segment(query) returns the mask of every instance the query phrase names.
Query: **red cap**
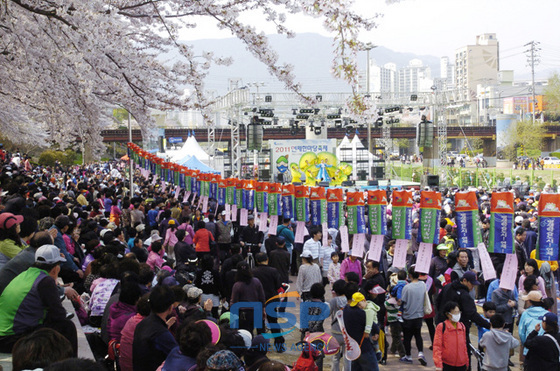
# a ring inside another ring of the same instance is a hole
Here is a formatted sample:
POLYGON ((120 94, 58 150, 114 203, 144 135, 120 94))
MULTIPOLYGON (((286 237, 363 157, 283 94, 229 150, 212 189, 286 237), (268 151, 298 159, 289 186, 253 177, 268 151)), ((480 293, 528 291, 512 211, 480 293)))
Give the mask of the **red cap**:
POLYGON ((8 229, 12 228, 15 224, 21 224, 24 220, 23 216, 19 215, 15 215, 11 213, 4 213, 0 214, 0 229, 8 229))

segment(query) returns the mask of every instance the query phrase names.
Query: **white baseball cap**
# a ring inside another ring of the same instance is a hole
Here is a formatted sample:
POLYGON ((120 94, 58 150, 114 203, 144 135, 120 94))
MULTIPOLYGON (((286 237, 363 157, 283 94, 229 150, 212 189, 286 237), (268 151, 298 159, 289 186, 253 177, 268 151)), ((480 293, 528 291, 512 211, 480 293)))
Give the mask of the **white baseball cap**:
POLYGON ((59 248, 54 245, 42 245, 35 253, 35 262, 48 264, 52 264, 60 262, 65 262, 66 258, 61 255, 59 248))

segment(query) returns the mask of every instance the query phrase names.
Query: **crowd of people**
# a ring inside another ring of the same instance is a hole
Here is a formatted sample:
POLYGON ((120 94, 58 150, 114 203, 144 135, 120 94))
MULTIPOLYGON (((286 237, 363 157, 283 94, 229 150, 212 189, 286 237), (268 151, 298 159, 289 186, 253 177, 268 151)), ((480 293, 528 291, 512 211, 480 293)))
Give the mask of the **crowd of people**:
MULTIPOLYGON (((175 187, 136 174, 132 195, 118 163, 70 167, 29 167, 12 162, 7 155, 0 178, 0 352, 13 353, 14 370, 42 368, 46 370, 73 369, 81 362, 87 367, 117 368, 121 370, 275 370, 321 370, 328 356, 334 370, 374 370, 387 362, 428 365, 421 328, 427 327, 436 370, 467 370, 473 366, 472 353, 479 357, 486 370, 504 370, 515 361, 532 371, 545 366, 558 368, 560 355, 555 280, 558 263, 535 260, 537 206, 540 194, 522 195, 516 192, 515 243, 519 274, 514 291, 499 286, 505 254, 490 254, 498 279, 484 279, 477 249, 459 249, 456 230, 453 189, 442 190, 443 202, 438 244, 434 246, 429 272, 416 272, 420 191, 414 191, 413 226, 405 267, 394 267, 395 241, 391 237, 391 207, 389 203, 387 229, 380 261, 369 260, 360 252, 342 252, 342 234, 331 228, 324 244, 322 227, 306 223, 303 243, 295 243, 296 225, 290 218, 283 218, 274 232, 259 224, 255 214, 249 213, 246 227, 231 221, 224 207, 211 198, 205 208, 196 195, 175 194, 175 187), (338 351, 323 349, 304 350, 294 365, 270 359, 270 352, 283 353, 290 348, 279 324, 289 291, 297 292, 308 319, 296 339, 306 345, 326 335, 338 351), (84 328, 98 366, 78 358, 77 331, 71 316, 75 314, 84 328), (359 346, 359 356, 350 361, 351 339, 359 346), (478 341, 471 341, 470 331, 473 322, 478 328, 478 341), (69 298, 74 310, 68 313, 61 301, 69 298), (268 311, 269 302, 279 302, 277 312, 268 311), (509 352, 519 347, 519 359, 514 361, 509 352), (413 358, 412 338, 417 348, 413 358)), ((484 241, 488 242, 491 190, 476 189, 479 205, 479 223, 484 241)), ((369 235, 364 242, 365 252, 369 247, 369 235)))

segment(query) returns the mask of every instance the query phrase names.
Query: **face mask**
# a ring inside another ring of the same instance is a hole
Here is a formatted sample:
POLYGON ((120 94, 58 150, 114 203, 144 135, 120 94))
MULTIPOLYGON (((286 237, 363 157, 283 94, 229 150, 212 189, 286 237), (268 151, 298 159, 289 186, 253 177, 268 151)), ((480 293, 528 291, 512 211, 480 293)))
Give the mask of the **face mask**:
POLYGON ((459 314, 452 314, 451 317, 453 318, 451 318, 453 322, 459 322, 461 317, 461 313, 457 313, 459 314))

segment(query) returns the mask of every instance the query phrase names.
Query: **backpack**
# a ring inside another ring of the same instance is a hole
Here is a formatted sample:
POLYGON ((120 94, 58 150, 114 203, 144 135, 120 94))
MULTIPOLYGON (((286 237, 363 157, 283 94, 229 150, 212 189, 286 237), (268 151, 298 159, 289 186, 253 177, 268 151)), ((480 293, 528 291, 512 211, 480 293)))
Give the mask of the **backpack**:
POLYGON ((293 363, 292 371, 318 371, 319 369, 317 365, 316 366, 315 361, 320 355, 320 351, 317 350, 308 342, 303 341, 296 344, 298 345, 302 345, 303 349, 301 354, 294 364, 293 363))

